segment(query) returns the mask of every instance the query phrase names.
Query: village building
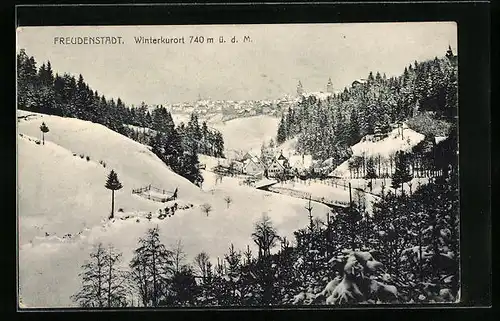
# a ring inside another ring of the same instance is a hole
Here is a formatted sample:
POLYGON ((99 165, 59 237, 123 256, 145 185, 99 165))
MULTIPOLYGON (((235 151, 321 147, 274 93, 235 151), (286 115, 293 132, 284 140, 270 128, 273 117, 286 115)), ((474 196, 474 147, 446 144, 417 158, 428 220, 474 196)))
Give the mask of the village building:
POLYGON ((366 83, 366 79, 358 79, 354 81, 353 80, 352 87, 355 88, 361 85, 366 83))
POLYGON ((301 82, 302 81, 299 81, 296 89, 297 93, 297 97, 298 96, 300 97, 304 92, 303 86, 301 82))
POLYGON ((267 173, 268 177, 277 177, 279 176, 288 174, 290 170, 290 166, 288 160, 281 152, 280 155, 274 159, 268 167, 267 169, 267 173))
POLYGON ((230 167, 237 173, 243 173, 244 171, 244 166, 245 166, 244 162, 239 161, 235 160, 234 160, 230 163, 230 167))
POLYGON ((288 158, 288 160, 289 166, 292 171, 292 172, 296 172, 301 175, 307 173, 307 172, 311 167, 313 163, 312 155, 293 155, 288 158))
POLYGON ((327 85, 327 93, 333 94, 334 92, 333 88, 333 84, 331 80, 331 78, 329 78, 327 85))
POLYGON ((282 164, 281 162, 280 162, 276 159, 274 159, 267 169, 268 177, 277 177, 284 174, 286 169, 285 168, 282 164))
POLYGON ((256 157, 252 157, 247 159, 243 162, 243 173, 254 176, 255 175, 263 174, 265 168, 261 161, 256 157))

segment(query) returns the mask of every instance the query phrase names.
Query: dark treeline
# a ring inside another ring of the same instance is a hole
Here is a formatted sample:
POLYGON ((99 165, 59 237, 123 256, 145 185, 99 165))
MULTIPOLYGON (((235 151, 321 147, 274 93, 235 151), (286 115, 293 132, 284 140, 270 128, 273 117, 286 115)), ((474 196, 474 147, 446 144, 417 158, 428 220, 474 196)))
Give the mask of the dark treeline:
MULTIPOLYGON (((196 114, 192 114, 190 120, 186 126, 183 122, 176 128, 170 112, 161 105, 153 110, 151 118, 151 124, 136 124, 143 129, 138 129, 130 128, 128 134, 131 138, 140 142, 151 146, 153 152, 175 172, 183 176, 198 186, 202 184, 203 178, 199 170, 199 165, 198 154, 203 154, 216 157, 224 157, 224 141, 221 133, 215 130, 208 128, 204 121, 201 127, 198 122, 198 118, 196 114)), ((148 108, 143 104, 138 110, 143 110, 148 108)), ((149 112, 146 112, 146 122, 148 119, 149 112)))
POLYGON ((200 166, 198 157, 198 153, 216 157, 223 157, 224 144, 222 135, 217 131, 209 129, 204 121, 200 127, 197 115, 192 114, 190 120, 187 125, 183 123, 175 127, 171 114, 162 106, 154 108, 152 119, 151 132, 144 129, 141 136, 140 130, 132 129, 132 138, 150 145, 153 152, 175 172, 183 176, 195 184, 201 186, 203 178, 199 170, 200 166))
POLYGON ((17 57, 17 76, 18 108, 30 111, 66 117, 73 117, 98 123, 122 134, 126 133, 123 124, 131 120, 126 117, 131 114, 119 98, 115 101, 106 97, 91 89, 85 82, 81 73, 77 79, 73 76, 65 73, 64 75, 54 74, 50 62, 44 63, 37 69, 35 58, 27 56, 25 49, 21 49, 17 57))
POLYGON ((353 83, 353 87, 345 88, 343 92, 330 96, 326 101, 322 101, 313 96, 304 96, 295 107, 289 109, 282 117, 277 134, 277 140, 279 144, 287 139, 298 136, 298 143, 297 148, 302 152, 311 154, 317 159, 326 159, 332 157, 336 160, 337 165, 349 157, 349 147, 358 142, 363 136, 380 131, 385 132, 390 129, 390 124, 406 120, 421 113, 431 114, 433 119, 440 119, 446 121, 454 121, 458 111, 457 87, 458 57, 449 49, 445 57, 422 62, 415 62, 406 67, 401 76, 388 78, 383 74, 370 72, 366 80, 353 83))
POLYGON ((142 128, 129 128, 131 138, 145 144, 151 144, 155 136, 158 132, 165 134, 173 133, 174 128, 181 137, 183 149, 188 150, 196 149, 198 153, 216 157, 224 157, 224 143, 222 134, 217 130, 209 128, 204 120, 200 126, 196 113, 191 114, 191 118, 188 124, 181 123, 176 128, 171 114, 166 108, 161 105, 155 107, 151 114, 147 105, 143 102, 139 108, 130 108, 131 120, 128 124, 142 128))
POLYGON ((171 115, 163 106, 157 106, 151 111, 145 103, 137 107, 127 107, 120 98, 116 100, 107 98, 90 88, 80 73, 78 80, 73 76, 65 73, 64 75, 54 74, 50 62, 44 63, 38 68, 35 59, 27 55, 24 49, 21 49, 17 56, 18 104, 19 109, 66 117, 71 117, 90 121, 101 124, 112 130, 127 136, 142 143, 153 146, 153 151, 168 165, 177 173, 187 178, 199 186, 203 180, 200 174, 197 153, 218 157, 223 157, 224 144, 222 135, 216 130, 208 129, 206 123, 198 124, 197 116, 193 115, 190 123, 186 126, 182 124, 176 128, 171 115), (131 125, 143 128, 139 129, 124 125, 131 125))

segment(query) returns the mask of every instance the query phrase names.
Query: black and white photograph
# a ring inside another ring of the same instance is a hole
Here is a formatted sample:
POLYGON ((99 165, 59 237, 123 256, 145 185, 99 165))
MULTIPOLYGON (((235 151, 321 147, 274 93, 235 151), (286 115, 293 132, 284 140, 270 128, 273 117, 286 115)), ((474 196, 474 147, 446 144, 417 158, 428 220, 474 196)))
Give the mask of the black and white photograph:
POLYGON ((458 113, 459 83, 457 23, 456 22, 392 22, 281 24, 74 26, 17 27, 16 34, 17 106, 17 224, 18 304, 21 309, 47 308, 115 309, 130 308, 216 308, 329 306, 333 307, 452 304, 461 302, 458 113))

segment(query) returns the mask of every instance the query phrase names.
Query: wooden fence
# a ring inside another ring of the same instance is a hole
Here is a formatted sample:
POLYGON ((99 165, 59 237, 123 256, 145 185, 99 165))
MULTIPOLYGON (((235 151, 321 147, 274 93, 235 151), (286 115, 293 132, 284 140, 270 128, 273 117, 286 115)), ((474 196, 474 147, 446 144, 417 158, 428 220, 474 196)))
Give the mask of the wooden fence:
POLYGON ((174 200, 177 198, 176 192, 173 192, 162 189, 149 185, 148 186, 136 189, 132 189, 132 194, 141 194, 141 196, 154 201, 164 203, 169 201, 174 200), (160 194, 165 195, 165 197, 162 197, 144 193, 154 191, 160 194))
POLYGON ((311 193, 296 190, 288 188, 274 186, 269 188, 269 190, 278 193, 287 195, 298 198, 306 199, 306 200, 310 199, 313 201, 319 202, 328 205, 332 205, 345 207, 349 206, 349 202, 345 201, 341 201, 329 199, 322 197, 313 196, 311 193))

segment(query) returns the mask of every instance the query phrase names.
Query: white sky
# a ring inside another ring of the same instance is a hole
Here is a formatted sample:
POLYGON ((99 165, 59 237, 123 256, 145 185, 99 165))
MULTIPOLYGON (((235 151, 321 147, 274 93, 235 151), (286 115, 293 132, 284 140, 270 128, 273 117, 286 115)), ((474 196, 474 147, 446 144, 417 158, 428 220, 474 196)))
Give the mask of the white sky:
POLYGON ((90 87, 109 98, 120 98, 127 104, 139 104, 142 100, 149 104, 163 104, 167 102, 193 101, 198 98, 219 100, 270 99, 281 97, 285 94, 295 94, 297 83, 300 79, 306 91, 325 91, 329 76, 336 90, 340 90, 357 78, 365 78, 370 71, 385 73, 389 76, 399 75, 407 64, 444 55, 449 45, 457 53, 457 28, 454 22, 409 23, 304 24, 270 25, 210 25, 170 26, 40 27, 23 27, 17 29, 17 50, 24 48, 29 56, 34 56, 38 66, 49 59, 55 72, 82 75, 90 87), (66 45, 54 44, 54 36, 121 36, 126 44, 120 45, 66 45), (135 44, 133 36, 184 37, 187 43, 191 35, 215 38, 214 44, 135 44), (229 40, 234 35, 241 38, 246 35, 251 37, 252 43, 231 44, 229 40), (228 42, 224 44, 218 44, 218 36, 224 36, 228 42))

